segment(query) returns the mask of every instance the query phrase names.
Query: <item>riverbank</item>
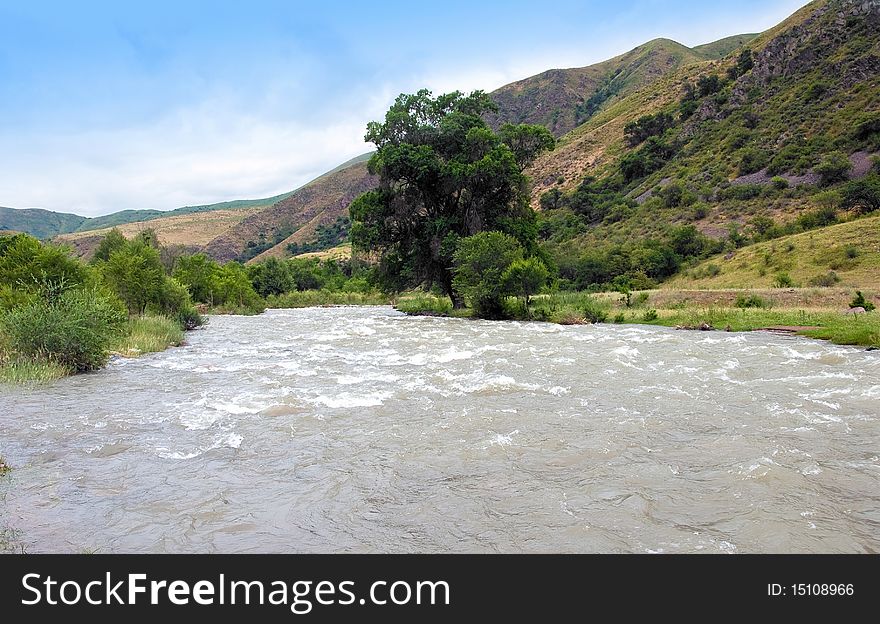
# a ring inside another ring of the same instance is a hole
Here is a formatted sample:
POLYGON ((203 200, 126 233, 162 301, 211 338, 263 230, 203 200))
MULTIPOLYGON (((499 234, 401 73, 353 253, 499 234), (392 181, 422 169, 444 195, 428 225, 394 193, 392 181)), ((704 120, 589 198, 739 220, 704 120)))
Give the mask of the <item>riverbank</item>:
MULTIPOLYGON (((149 353, 161 352, 172 346, 180 346, 184 341, 184 332, 176 322, 166 317, 157 315, 147 315, 128 319, 121 334, 111 344, 107 354, 125 357, 136 357, 149 353)), ((0 383, 11 384, 40 383, 50 382, 75 373, 73 369, 57 362, 45 358, 17 356, 5 343, 4 338, 0 334, 0 383)))
MULTIPOLYGON (((766 290, 683 291, 659 290, 628 293, 556 293, 534 297, 527 310, 522 301, 510 299, 506 304, 508 315, 512 320, 534 320, 568 325, 598 323, 658 325, 686 329, 741 331, 781 331, 829 341, 838 344, 880 348, 880 312, 852 314, 846 304, 853 292, 840 289, 774 289, 766 290)), ((404 296, 395 304, 398 310, 411 315, 422 315, 468 317, 470 310, 454 310, 449 299, 426 294, 404 296)), ((876 299, 876 295, 867 293, 868 299, 876 299)))

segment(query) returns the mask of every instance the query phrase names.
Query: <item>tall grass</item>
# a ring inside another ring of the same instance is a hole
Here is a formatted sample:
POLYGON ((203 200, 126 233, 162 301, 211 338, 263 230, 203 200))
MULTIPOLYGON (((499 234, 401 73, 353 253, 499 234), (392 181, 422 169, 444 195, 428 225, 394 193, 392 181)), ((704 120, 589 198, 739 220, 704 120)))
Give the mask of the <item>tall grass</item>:
POLYGON ((6 359, 0 354, 0 383, 12 384, 43 383, 53 381, 69 375, 73 372, 71 368, 57 362, 47 360, 20 358, 6 359))
POLYGON ((452 314, 453 310, 453 306, 451 300, 447 296, 439 297, 428 293, 418 292, 401 297, 396 304, 396 309, 407 314, 416 315, 431 315, 448 316, 452 314))
POLYGON ((297 308, 327 305, 386 305, 391 303, 392 299, 388 296, 378 292, 341 292, 325 290, 308 290, 304 291, 293 291, 278 295, 271 295, 266 298, 266 304, 268 308, 297 308))
POLYGON ((127 322, 127 331, 111 347, 111 351, 127 357, 136 356, 145 353, 151 353, 163 351, 170 346, 180 346, 184 340, 184 332, 176 321, 163 316, 145 316, 132 318, 127 322))

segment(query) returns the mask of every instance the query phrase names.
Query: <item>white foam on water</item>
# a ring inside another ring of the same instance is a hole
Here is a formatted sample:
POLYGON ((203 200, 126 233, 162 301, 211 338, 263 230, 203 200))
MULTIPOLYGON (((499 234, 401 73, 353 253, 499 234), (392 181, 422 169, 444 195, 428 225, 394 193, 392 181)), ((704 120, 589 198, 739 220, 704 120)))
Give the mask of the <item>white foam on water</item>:
POLYGON ((810 476, 822 473, 822 470, 816 462, 813 462, 800 469, 801 474, 806 476, 810 476))
POLYGON ((513 445, 513 436, 521 432, 517 429, 507 434, 497 434, 493 437, 489 439, 485 445, 481 447, 482 451, 494 446, 504 447, 513 445))
POLYGON ((164 459, 185 460, 192 459, 212 450, 223 448, 239 449, 244 437, 234 432, 230 432, 215 437, 212 444, 208 446, 198 448, 192 451, 173 451, 167 447, 156 447, 155 452, 159 457, 164 459))
POLYGON ((472 351, 466 351, 468 350, 460 351, 453 348, 436 355, 434 359, 440 363, 446 363, 457 360, 464 360, 472 358, 474 354, 472 351))
POLYGON ((344 375, 336 378, 336 382, 341 385, 352 385, 360 383, 366 380, 364 378, 350 375, 344 375))
POLYGON ((631 358, 639 356, 640 352, 637 348, 628 346, 623 346, 612 349, 611 352, 616 355, 620 355, 631 358))
POLYGON ((382 405, 386 399, 391 396, 391 392, 378 392, 373 394, 361 395, 353 395, 349 393, 341 393, 333 397, 322 395, 318 396, 307 401, 317 404, 332 408, 371 407, 382 405))

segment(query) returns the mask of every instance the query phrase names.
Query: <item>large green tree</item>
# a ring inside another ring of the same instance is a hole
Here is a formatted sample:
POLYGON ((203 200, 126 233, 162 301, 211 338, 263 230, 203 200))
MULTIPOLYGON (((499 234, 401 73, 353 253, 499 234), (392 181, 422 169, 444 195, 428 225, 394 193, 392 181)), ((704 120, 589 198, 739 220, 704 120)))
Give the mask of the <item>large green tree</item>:
POLYGON ((538 126, 505 126, 502 133, 495 133, 482 118, 484 114, 497 109, 489 96, 478 90, 466 96, 459 91, 434 97, 425 89, 415 94, 400 94, 386 115, 384 122, 370 122, 365 139, 378 147, 368 166, 371 172, 379 176, 379 187, 358 197, 350 207, 352 222, 351 237, 354 248, 375 255, 379 261, 377 276, 384 289, 394 291, 421 285, 440 287, 459 307, 463 301, 453 283, 453 255, 460 239, 487 230, 503 231, 515 237, 529 253, 535 249, 536 218, 528 203, 528 184, 522 170, 542 151, 553 146, 553 138, 547 130, 538 126))

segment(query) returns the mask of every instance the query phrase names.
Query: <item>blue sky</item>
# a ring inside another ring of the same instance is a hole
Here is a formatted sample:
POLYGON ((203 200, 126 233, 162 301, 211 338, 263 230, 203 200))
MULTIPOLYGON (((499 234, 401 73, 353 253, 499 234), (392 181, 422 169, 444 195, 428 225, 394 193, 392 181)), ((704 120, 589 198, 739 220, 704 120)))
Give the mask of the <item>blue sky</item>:
POLYGON ((43 208, 92 216, 124 209, 162 209, 234 199, 270 196, 296 187, 345 160, 370 149, 362 142, 367 121, 381 118, 394 96, 426 87, 437 92, 494 88, 550 68, 582 66, 601 61, 661 35, 691 46, 737 33, 764 31, 806 3, 802 0, 719 0, 711 3, 649 0, 608 2, 582 1, 429 2, 253 1, 52 2, 0 0, 0 206, 43 208))

